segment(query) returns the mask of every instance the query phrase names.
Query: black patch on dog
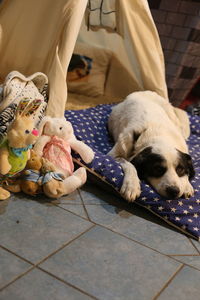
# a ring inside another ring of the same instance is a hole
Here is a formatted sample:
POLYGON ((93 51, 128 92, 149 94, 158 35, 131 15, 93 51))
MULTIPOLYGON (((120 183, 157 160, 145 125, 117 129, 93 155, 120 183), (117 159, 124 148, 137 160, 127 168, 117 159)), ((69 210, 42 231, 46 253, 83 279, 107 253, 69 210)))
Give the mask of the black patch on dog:
POLYGON ((131 162, 136 168, 140 179, 146 179, 150 177, 158 178, 162 176, 163 176, 167 169, 164 164, 165 164, 165 160, 162 156, 158 154, 152 153, 152 147, 148 147, 143 150, 136 156, 135 156, 131 162))
POLYGON ((195 173, 194 168, 192 162, 191 156, 189 154, 181 152, 182 151, 177 150, 179 155, 179 160, 178 164, 176 168, 176 171, 179 177, 181 177, 185 175, 188 175, 189 179, 192 179, 194 177, 195 173))

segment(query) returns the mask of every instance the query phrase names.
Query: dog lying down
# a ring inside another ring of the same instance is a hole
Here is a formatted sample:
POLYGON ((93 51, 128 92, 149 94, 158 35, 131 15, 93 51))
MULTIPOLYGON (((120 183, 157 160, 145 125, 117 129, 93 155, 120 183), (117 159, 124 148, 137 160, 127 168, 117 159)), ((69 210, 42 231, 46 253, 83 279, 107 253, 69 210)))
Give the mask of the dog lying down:
POLYGON ((120 162, 124 171, 124 181, 120 192, 130 202, 135 200, 141 193, 139 178, 144 179, 150 183, 159 194, 167 198, 174 199, 181 197, 189 198, 195 193, 189 181, 194 175, 194 170, 191 158, 188 152, 186 141, 190 134, 189 121, 186 112, 180 109, 174 107, 165 99, 154 92, 148 91, 143 92, 135 92, 131 94, 122 102, 114 106, 108 121, 108 128, 110 133, 113 137, 115 144, 111 151, 107 153, 120 162))

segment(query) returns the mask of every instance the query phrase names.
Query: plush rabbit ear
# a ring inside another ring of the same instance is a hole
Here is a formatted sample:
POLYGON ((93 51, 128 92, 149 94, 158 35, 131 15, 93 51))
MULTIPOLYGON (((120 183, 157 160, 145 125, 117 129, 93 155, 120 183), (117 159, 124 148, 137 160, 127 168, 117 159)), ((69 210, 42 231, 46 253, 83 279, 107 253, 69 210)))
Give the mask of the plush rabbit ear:
POLYGON ((22 116, 23 113, 25 109, 28 105, 29 101, 29 99, 25 99, 27 98, 23 99, 19 102, 16 113, 16 117, 18 117, 22 116))
POLYGON ((44 128, 47 123, 52 121, 52 118, 48 116, 44 116, 46 117, 43 117, 42 121, 40 122, 39 129, 39 136, 41 136, 43 134, 44 128))
POLYGON ((22 116, 29 116, 33 114, 38 109, 42 102, 42 100, 38 99, 36 99, 32 101, 27 105, 22 113, 22 116))
POLYGON ((31 101, 30 100, 25 98, 26 99, 22 99, 18 105, 16 115, 16 117, 29 116, 31 115, 38 109, 42 102, 42 100, 38 99, 31 101))

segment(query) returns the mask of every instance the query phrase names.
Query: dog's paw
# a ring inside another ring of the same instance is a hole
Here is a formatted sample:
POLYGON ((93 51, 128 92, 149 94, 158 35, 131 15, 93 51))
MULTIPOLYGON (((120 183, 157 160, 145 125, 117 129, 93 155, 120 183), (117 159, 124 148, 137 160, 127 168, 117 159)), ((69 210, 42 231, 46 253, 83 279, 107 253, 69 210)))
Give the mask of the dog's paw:
POLYGON ((189 183, 186 187, 184 192, 183 193, 183 197, 187 199, 193 196, 194 194, 194 190, 191 184, 189 183))
POLYGON ((120 192, 125 199, 129 202, 133 202, 137 198, 140 196, 141 192, 140 182, 138 178, 131 179, 133 180, 127 180, 125 179, 121 188, 120 192))

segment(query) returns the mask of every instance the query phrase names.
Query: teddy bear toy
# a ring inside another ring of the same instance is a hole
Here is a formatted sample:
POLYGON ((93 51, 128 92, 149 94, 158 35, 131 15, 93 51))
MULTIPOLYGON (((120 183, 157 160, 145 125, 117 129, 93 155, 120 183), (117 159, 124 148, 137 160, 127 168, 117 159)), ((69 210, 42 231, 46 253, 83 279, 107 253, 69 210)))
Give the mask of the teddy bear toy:
POLYGON ((34 150, 31 150, 31 155, 29 160, 28 160, 25 168, 22 172, 20 176, 20 190, 29 195, 34 196, 40 193, 42 193, 42 188, 40 184, 39 185, 41 174, 42 162, 42 158, 36 154, 34 150))
POLYGON ((8 129, 7 136, 0 146, 0 184, 1 182, 0 191, 0 200, 6 199, 10 196, 10 192, 5 188, 6 185, 1 183, 6 181, 6 178, 10 178, 18 175, 25 167, 28 160, 30 156, 30 150, 32 146, 35 142, 38 135, 38 131, 34 127, 34 121, 31 115, 37 110, 41 103, 41 100, 34 100, 30 102, 26 99, 20 102, 17 109, 16 116, 14 120, 8 129))
MULTIPOLYGON (((77 140, 74 134, 73 128, 70 122, 69 122, 64 118, 58 118, 44 117, 44 118, 39 129, 39 133, 40 135, 34 146, 34 150, 38 155, 43 157, 53 164, 56 168, 55 172, 62 174, 65 178, 63 182, 61 181, 58 183, 63 187, 58 191, 56 193, 56 197, 67 194, 74 190, 83 184, 86 180, 86 170, 82 167, 74 172, 74 167, 71 154, 71 149, 77 152, 86 163, 90 163, 94 157, 94 153, 92 149, 81 141, 77 140)), ((55 192, 52 187, 52 182, 51 186, 48 191, 49 195, 51 194, 55 196, 55 192)), ((44 191, 44 185, 43 188, 44 191)))
POLYGON ((58 173, 56 168, 54 164, 47 159, 43 158, 42 159, 41 177, 41 181, 40 183, 42 186, 43 191, 45 195, 51 198, 58 198, 65 195, 72 193, 74 191, 86 182, 86 171, 84 167, 81 167, 77 170, 70 176, 66 178, 65 177, 62 173, 58 173))

